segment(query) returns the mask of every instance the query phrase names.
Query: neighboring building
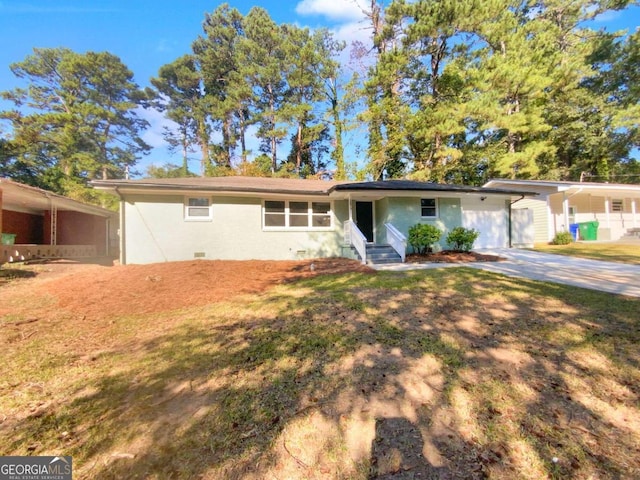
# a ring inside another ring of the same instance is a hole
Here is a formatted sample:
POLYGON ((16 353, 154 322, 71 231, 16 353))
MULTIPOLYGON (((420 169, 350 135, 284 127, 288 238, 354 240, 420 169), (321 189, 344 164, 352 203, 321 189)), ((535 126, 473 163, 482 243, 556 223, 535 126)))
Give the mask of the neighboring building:
POLYGON ((82 203, 48 191, 0 178, 0 230, 3 240, 0 246, 0 263, 28 259, 36 257, 59 257, 72 258, 117 255, 117 212, 82 203))
POLYGON ((514 198, 522 198, 523 194, 502 189, 444 185, 422 182, 395 180, 376 182, 346 182, 230 176, 232 177, 93 181, 94 188, 113 192, 120 197, 121 263, 147 263, 205 258, 210 259, 288 259, 330 257, 348 257, 375 258, 374 249, 380 245, 394 245, 398 262, 405 257, 408 228, 420 222, 432 223, 445 232, 440 246, 445 247, 446 233, 456 226, 478 229, 481 233, 475 247, 505 247, 509 245, 509 207, 514 198))
POLYGON ((640 227, 640 185, 579 182, 494 179, 485 184, 485 188, 502 188, 539 193, 537 197, 523 199, 513 206, 514 209, 528 209, 533 212, 535 235, 535 243, 547 243, 559 232, 570 231, 570 225, 594 221, 598 221, 597 240, 617 240, 640 227))

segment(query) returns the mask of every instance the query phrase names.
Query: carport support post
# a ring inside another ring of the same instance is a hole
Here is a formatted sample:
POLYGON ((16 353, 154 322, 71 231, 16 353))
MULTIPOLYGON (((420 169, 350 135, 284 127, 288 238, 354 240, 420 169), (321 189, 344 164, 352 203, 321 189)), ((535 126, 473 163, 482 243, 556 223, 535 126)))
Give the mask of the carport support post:
POLYGON ((2 221, 3 221, 2 215, 3 201, 3 192, 1 188, 0 189, 0 233, 2 233, 3 229, 3 225, 2 221))
POLYGON ((564 227, 564 231, 569 231, 569 203, 568 198, 565 192, 563 192, 563 205, 564 227))
MULTIPOLYGON (((637 228, 637 214, 636 199, 632 199, 631 205, 632 213, 632 222, 633 228, 637 228)), ((0 207, 1 205, 1 190, 0 192, 0 207)), ((0 216, 0 221, 1 219, 1 214, 0 216)), ((1 221, 0 223, 0 228, 1 226, 1 221)))

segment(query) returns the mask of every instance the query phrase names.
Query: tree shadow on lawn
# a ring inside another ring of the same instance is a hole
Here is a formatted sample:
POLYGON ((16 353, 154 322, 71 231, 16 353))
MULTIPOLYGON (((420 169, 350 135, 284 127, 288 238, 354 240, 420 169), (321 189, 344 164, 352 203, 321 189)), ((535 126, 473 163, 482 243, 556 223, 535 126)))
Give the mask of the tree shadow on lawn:
POLYGON ((71 432, 68 448, 81 478, 405 478, 422 471, 424 478, 625 477, 638 473, 640 436, 638 340, 640 301, 461 268, 450 270, 321 277, 274 289, 245 304, 189 311, 178 326, 143 342, 132 342, 109 354, 122 360, 119 368, 89 381, 68 401, 46 415, 28 418, 15 430, 14 450, 49 432, 71 432), (392 420, 401 426, 393 436, 383 426, 392 420))

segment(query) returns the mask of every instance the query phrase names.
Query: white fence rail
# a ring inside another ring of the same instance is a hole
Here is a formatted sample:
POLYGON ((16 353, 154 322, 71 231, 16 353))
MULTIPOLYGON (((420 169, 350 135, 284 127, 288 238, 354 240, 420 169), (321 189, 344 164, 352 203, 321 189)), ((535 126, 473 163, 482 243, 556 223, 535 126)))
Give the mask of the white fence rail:
POLYGON ((362 260, 362 264, 366 264, 366 245, 367 241, 364 235, 353 221, 347 220, 344 224, 345 243, 354 247, 360 256, 362 260))
POLYGON ((387 242, 400 256, 403 263, 405 262, 406 256, 407 242, 407 238, 395 227, 389 223, 385 223, 386 231, 386 236, 387 242))

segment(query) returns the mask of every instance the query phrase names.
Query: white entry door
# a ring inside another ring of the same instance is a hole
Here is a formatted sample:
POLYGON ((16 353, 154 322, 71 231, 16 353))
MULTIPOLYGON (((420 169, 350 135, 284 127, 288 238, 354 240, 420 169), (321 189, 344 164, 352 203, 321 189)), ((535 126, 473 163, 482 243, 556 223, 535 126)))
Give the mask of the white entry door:
POLYGON ((479 231, 480 235, 474 244, 474 248, 501 248, 508 247, 508 214, 505 198, 487 196, 482 200, 480 199, 484 197, 465 197, 461 199, 462 217, 462 226, 469 229, 474 229, 479 231))

